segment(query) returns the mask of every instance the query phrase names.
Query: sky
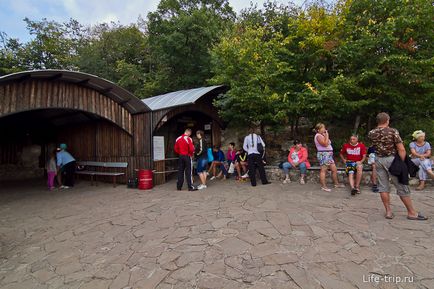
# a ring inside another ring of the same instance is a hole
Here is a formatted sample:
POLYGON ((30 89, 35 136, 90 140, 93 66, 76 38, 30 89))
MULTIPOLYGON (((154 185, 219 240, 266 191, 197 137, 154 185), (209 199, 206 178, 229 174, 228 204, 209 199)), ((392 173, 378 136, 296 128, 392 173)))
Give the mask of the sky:
MULTIPOLYGON (((60 22, 65 22, 72 18, 79 21, 81 24, 88 25, 114 21, 125 25, 136 22, 139 16, 146 18, 148 12, 155 11, 160 0, 0 0, 0 32, 4 32, 10 37, 19 39, 22 41, 26 41, 31 38, 26 29, 26 25, 23 19, 27 17, 32 20, 40 20, 43 18, 60 22)), ((265 0, 229 0, 231 5, 237 13, 243 9, 249 7, 251 2, 261 7, 265 0)), ((305 1, 299 0, 293 0, 294 3, 299 4, 305 1)), ((285 3, 289 0, 275 0, 279 3, 285 3)))

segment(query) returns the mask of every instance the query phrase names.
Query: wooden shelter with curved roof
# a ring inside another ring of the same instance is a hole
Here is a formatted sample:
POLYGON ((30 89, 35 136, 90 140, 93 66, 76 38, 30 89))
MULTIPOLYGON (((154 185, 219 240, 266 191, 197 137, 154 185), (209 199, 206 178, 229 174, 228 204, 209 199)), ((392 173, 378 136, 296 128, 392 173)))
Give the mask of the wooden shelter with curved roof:
POLYGON ((226 88, 219 86, 181 91, 141 100, 126 90, 111 82, 93 75, 79 72, 58 70, 39 70, 21 72, 0 77, 0 176, 0 180, 5 178, 6 170, 26 171, 24 167, 30 169, 38 167, 39 171, 43 171, 45 161, 51 149, 61 143, 66 143, 70 151, 77 160, 110 162, 129 162, 128 177, 134 177, 136 168, 153 168, 153 154, 152 139, 153 135, 170 134, 166 139, 166 152, 170 154, 172 145, 171 140, 185 128, 193 125, 195 129, 213 128, 212 142, 218 144, 223 123, 212 103, 213 99, 226 88), (40 153, 37 160, 26 154, 34 150, 36 155, 39 149, 40 153), (202 117, 206 120, 196 123, 197 119, 202 117))

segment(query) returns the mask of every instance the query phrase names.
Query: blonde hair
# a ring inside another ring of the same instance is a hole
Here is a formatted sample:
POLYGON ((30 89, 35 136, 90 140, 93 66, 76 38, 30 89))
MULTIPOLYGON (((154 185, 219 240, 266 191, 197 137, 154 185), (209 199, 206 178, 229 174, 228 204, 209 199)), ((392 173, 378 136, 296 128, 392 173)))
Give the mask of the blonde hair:
POLYGON ((325 124, 323 123, 317 123, 315 127, 315 131, 318 132, 320 129, 325 127, 325 124))

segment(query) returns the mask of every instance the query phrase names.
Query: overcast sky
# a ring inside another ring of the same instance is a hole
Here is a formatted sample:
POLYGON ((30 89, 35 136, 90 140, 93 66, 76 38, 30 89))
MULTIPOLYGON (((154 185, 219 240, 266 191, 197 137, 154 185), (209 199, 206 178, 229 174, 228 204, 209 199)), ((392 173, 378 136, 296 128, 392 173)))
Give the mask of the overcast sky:
MULTIPOLYGON (((140 15, 145 18, 148 12, 155 10, 160 0, 0 0, 0 31, 6 32, 9 37, 18 38, 23 41, 28 40, 29 36, 26 29, 23 19, 27 17, 33 20, 38 20, 45 18, 61 22, 66 21, 71 18, 78 20, 81 24, 93 24, 114 21, 123 24, 135 23, 140 15)), ((250 7, 250 2, 257 3, 260 7, 266 0, 228 0, 237 13, 244 8, 250 7)), ((295 0, 291 2, 298 4, 304 2, 303 0, 295 0)), ((287 3, 289 0, 275 0, 279 3, 287 3)))

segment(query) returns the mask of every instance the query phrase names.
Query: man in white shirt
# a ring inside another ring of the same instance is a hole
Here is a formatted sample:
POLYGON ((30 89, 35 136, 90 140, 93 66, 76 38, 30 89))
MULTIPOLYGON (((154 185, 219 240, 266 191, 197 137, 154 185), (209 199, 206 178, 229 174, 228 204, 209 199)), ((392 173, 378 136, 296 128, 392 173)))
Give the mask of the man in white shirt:
POLYGON ((258 149, 258 144, 262 145, 262 148, 265 149, 265 144, 261 137, 255 133, 254 127, 250 129, 250 134, 245 137, 243 145, 244 150, 248 153, 248 164, 250 181, 252 186, 256 186, 256 170, 258 169, 263 186, 271 183, 267 180, 262 156, 264 152, 260 152, 260 149, 258 149))

